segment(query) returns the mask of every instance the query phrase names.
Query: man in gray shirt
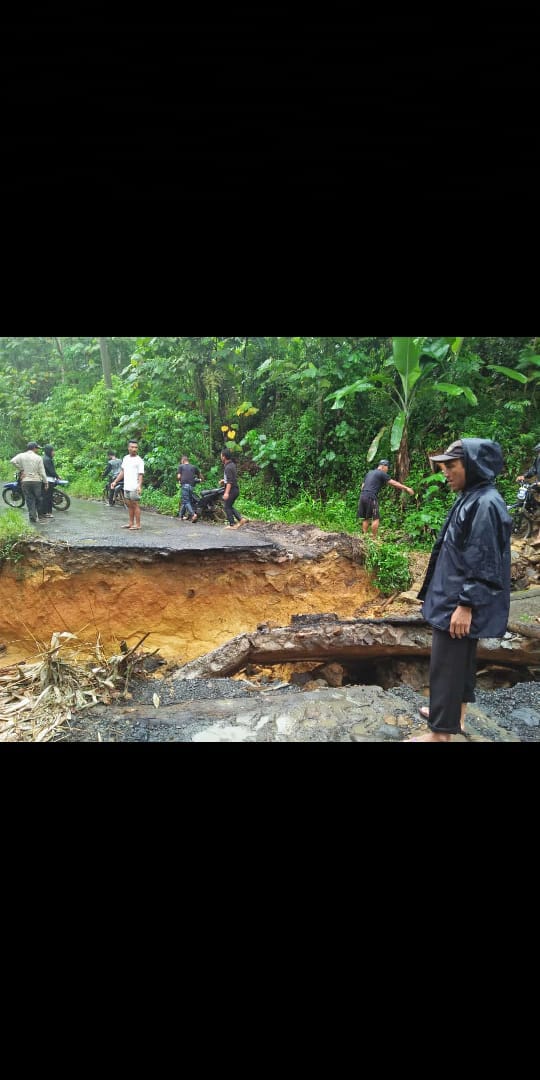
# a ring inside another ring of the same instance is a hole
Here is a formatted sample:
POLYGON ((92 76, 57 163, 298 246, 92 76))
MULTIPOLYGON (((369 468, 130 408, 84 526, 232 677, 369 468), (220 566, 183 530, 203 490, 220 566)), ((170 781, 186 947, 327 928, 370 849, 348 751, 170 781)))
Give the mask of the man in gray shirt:
MULTIPOLYGON (((19 471, 22 489, 28 509, 30 523, 38 524, 38 510, 42 491, 42 483, 48 491, 48 483, 44 465, 42 458, 35 451, 40 448, 34 440, 27 444, 26 451, 18 454, 11 461, 19 471)), ((46 524, 48 519, 40 518, 39 522, 46 524)))

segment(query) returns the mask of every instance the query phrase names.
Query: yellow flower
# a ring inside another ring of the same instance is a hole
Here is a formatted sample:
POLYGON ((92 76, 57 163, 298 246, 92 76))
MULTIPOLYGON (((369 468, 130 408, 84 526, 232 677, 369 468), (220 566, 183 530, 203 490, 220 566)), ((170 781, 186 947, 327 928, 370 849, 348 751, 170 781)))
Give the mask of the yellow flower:
POLYGON ((230 439, 235 439, 236 435, 236 432, 233 430, 228 430, 227 434, 230 439))
POLYGON ((221 427, 221 431, 223 432, 227 432, 228 430, 228 425, 222 425, 221 427))

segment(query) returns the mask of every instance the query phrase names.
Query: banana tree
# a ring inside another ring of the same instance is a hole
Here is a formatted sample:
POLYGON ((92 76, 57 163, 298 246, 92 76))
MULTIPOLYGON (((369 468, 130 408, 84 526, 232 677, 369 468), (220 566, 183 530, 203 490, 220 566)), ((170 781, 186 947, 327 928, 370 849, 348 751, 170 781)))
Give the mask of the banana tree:
MULTIPOLYGON (((464 395, 472 406, 477 405, 477 398, 469 388, 450 383, 437 381, 436 374, 450 352, 458 356, 465 338, 392 337, 392 354, 384 364, 385 371, 359 380, 329 395, 327 400, 334 400, 333 409, 340 409, 344 398, 352 394, 369 392, 383 393, 391 406, 393 416, 390 433, 390 450, 397 453, 395 468, 396 476, 403 483, 410 472, 408 432, 410 420, 418 390, 425 388, 449 396, 464 395)), ((369 447, 367 459, 370 463, 377 454, 380 442, 390 425, 385 425, 379 431, 369 447)))

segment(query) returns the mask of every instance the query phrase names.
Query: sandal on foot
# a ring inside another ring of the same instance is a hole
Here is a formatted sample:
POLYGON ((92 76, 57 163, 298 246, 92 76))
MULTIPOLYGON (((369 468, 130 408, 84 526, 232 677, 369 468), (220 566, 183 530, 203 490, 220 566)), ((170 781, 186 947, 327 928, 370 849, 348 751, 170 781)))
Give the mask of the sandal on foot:
MULTIPOLYGON (((429 720, 429 708, 423 706, 418 709, 419 714, 425 721, 429 720)), ((455 734, 460 734, 466 738, 470 738, 470 735, 462 728, 460 728, 460 731, 455 734)))

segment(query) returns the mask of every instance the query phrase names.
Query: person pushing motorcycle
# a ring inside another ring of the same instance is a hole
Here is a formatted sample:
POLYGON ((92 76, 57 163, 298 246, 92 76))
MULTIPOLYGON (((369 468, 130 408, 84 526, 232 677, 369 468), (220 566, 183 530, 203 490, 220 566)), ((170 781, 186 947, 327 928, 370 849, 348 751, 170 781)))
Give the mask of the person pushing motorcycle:
POLYGON ((185 512, 191 516, 191 522, 194 523, 198 520, 198 516, 192 504, 193 485, 196 480, 202 481, 203 479, 199 469, 190 463, 188 455, 182 455, 180 464, 178 465, 177 477, 181 485, 181 500, 179 510, 179 519, 183 521, 185 512))
POLYGON ((111 489, 111 483, 118 475, 122 467, 122 463, 114 451, 108 451, 108 462, 101 476, 101 479, 107 480, 108 496, 108 503, 111 508, 114 504, 114 495, 111 489))

